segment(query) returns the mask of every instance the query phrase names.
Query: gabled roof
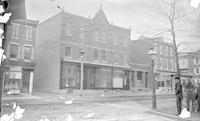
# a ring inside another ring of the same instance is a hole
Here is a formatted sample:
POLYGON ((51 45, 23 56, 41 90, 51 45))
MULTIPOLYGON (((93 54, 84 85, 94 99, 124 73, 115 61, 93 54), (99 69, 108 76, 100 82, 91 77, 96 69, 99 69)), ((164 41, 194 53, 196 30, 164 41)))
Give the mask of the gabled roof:
POLYGON ((101 9, 103 8, 100 8, 92 19, 94 21, 100 22, 99 21, 103 23, 109 24, 109 23, 103 10, 101 9))

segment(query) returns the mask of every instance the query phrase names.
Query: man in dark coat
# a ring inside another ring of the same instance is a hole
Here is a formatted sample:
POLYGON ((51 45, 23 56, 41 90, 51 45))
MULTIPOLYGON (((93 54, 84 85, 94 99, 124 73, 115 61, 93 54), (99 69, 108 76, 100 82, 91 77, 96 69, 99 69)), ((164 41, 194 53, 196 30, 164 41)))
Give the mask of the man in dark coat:
POLYGON ((197 101, 197 112, 199 112, 200 110, 200 82, 199 84, 195 98, 197 101))
POLYGON ((190 105, 191 102, 193 106, 194 100, 193 94, 194 92, 194 87, 191 80, 189 79, 187 84, 185 88, 186 90, 186 99, 187 105, 187 109, 189 112, 191 108, 190 105))
POLYGON ((182 107, 181 109, 183 96, 182 91, 182 86, 181 82, 180 77, 175 77, 176 82, 175 87, 176 102, 177 107, 177 111, 178 115, 181 113, 182 107))

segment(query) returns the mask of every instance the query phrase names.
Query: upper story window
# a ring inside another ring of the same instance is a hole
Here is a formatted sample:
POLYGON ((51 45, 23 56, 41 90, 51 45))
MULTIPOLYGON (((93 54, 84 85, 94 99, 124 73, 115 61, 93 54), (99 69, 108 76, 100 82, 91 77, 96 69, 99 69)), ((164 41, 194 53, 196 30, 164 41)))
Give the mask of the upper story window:
POLYGON ((103 50, 101 52, 101 61, 106 62, 107 62, 107 57, 106 52, 107 51, 103 50))
POLYGON ((68 36, 72 36, 72 26, 70 24, 66 24, 65 27, 65 35, 68 36))
POLYGON ((19 28, 20 24, 12 23, 11 22, 12 27, 12 31, 11 35, 13 38, 17 38, 18 40, 19 36, 19 28))
POLYGON ((128 41, 130 40, 125 38, 124 41, 124 47, 128 47, 128 41))
POLYGON ((24 46, 24 52, 23 50, 24 54, 24 60, 31 60, 32 58, 32 46, 24 46))
POLYGON ((100 35, 101 35, 99 30, 97 28, 95 31, 95 41, 100 41, 100 35))
POLYGON ((128 55, 124 55, 124 64, 127 65, 128 65, 128 55))
POLYGON ((72 49, 70 45, 66 45, 65 48, 65 57, 72 57, 72 49))
POLYGON ((196 74, 200 74, 200 72, 199 67, 195 67, 194 70, 195 75, 196 74))
POLYGON ((163 48, 161 44, 160 47, 160 51, 159 49, 161 55, 163 52, 163 48))
POLYGON ((160 58, 160 68, 163 69, 163 65, 164 59, 162 58, 160 58))
POLYGON ((19 44, 10 43, 10 52, 9 57, 12 59, 16 59, 20 56, 18 55, 19 53, 19 44))
POLYGON ((31 26, 27 26, 26 24, 25 29, 26 27, 26 32, 25 39, 32 40, 33 27, 31 26))
POLYGON ((114 59, 114 64, 119 64, 119 55, 116 53, 115 52, 114 59))
POLYGON ((154 51, 157 52, 157 45, 159 44, 155 43, 154 43, 153 47, 154 45, 154 51))
POLYGON ((173 49, 174 48, 170 47, 170 56, 173 56, 173 49))
POLYGON ((166 59, 164 65, 164 67, 167 71, 168 67, 168 59, 166 59))
POLYGON ((113 35, 114 43, 115 45, 119 45, 119 39, 118 41, 119 37, 117 35, 113 35))
POLYGON ((100 54, 98 53, 100 53, 98 49, 94 49, 94 59, 95 61, 99 61, 100 54))
POLYGON ((194 63, 195 65, 199 64, 199 59, 198 58, 194 58, 194 63))
POLYGON ((89 29, 87 24, 82 24, 80 27, 80 37, 82 40, 86 40, 86 36, 87 38, 86 33, 87 33, 89 29))
POLYGON ((102 42, 106 42, 106 35, 107 35, 105 31, 103 32, 102 33, 102 42))

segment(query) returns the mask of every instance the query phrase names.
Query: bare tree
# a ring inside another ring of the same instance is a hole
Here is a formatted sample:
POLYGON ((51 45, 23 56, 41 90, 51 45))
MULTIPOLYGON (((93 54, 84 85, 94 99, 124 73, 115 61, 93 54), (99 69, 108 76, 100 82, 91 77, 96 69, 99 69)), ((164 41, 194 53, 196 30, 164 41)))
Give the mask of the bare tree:
MULTIPOLYGON (((181 42, 177 43, 177 39, 178 41, 179 39, 178 35, 182 35, 178 33, 183 33, 187 31, 186 27, 185 26, 186 21, 185 20, 185 12, 183 8, 185 8, 180 4, 183 4, 181 0, 157 0, 157 5, 155 9, 154 8, 154 14, 155 14, 157 18, 158 17, 162 18, 164 24, 160 26, 155 27, 151 27, 151 29, 155 31, 153 31, 155 36, 163 36, 165 40, 169 41, 172 43, 175 57, 176 69, 177 76, 180 76, 179 57, 178 52, 178 48, 181 44, 181 42), (155 11, 156 9, 156 15, 155 12, 155 11)), ((184 42, 182 43, 187 43, 185 42, 184 42)))

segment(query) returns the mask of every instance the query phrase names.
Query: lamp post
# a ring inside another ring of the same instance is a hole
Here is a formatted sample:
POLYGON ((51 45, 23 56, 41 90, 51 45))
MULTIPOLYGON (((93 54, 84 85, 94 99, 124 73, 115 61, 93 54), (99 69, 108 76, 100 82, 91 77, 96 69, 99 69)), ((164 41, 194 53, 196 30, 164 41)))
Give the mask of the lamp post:
POLYGON ((84 69, 84 60, 85 48, 81 47, 80 49, 80 53, 81 65, 81 74, 80 87, 80 91, 81 89, 80 96, 83 90, 83 80, 84 76, 83 78, 84 71, 83 67, 84 69))
POLYGON ((155 86, 156 82, 155 77, 154 62, 154 59, 157 54, 157 52, 153 49, 155 48, 150 48, 148 52, 148 55, 152 56, 151 57, 151 61, 152 71, 153 79, 152 84, 153 82, 152 89, 153 87, 152 92, 152 108, 155 109, 156 109, 156 97, 155 86))

